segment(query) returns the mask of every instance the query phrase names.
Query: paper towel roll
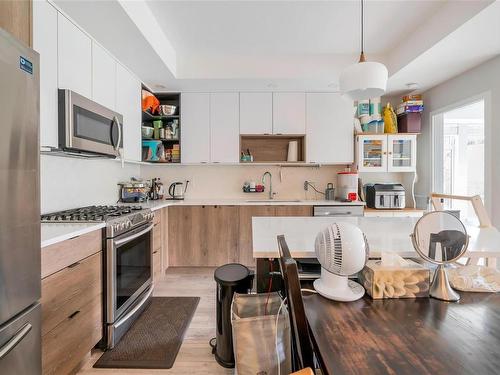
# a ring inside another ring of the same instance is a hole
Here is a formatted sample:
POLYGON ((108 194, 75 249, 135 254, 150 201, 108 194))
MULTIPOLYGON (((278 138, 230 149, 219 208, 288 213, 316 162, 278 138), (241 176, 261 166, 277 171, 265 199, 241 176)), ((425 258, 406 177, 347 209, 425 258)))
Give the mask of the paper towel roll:
POLYGON ((294 162, 298 161, 298 141, 290 141, 288 145, 288 152, 287 161, 290 162, 294 162))

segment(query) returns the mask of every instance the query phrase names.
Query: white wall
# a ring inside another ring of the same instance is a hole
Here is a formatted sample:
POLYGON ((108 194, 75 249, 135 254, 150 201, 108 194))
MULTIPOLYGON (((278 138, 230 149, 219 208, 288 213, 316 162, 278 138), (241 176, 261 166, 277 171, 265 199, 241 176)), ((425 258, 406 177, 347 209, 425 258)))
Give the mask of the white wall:
POLYGON ((500 149, 498 145, 500 141, 500 57, 496 57, 423 93, 425 109, 423 114, 422 133, 418 141, 418 151, 419 158, 417 167, 419 178, 416 188, 417 195, 427 195, 431 192, 432 176, 431 149, 432 151, 431 113, 481 94, 488 93, 491 99, 490 108, 485 107, 485 120, 486 132, 485 137, 490 146, 490 155, 486 155, 485 161, 491 177, 490 186, 485 188, 490 191, 491 201, 489 205, 494 225, 500 228, 500 198, 498 194, 500 187, 500 149), (491 128, 488 135, 488 124, 491 128))
POLYGON ((124 180, 128 180, 133 176, 138 176, 141 172, 138 164, 126 164, 122 170, 121 163, 113 160, 87 160, 54 156, 41 155, 40 165, 41 209, 42 213, 91 205, 108 204, 114 204, 118 198, 118 190, 117 183, 124 180))

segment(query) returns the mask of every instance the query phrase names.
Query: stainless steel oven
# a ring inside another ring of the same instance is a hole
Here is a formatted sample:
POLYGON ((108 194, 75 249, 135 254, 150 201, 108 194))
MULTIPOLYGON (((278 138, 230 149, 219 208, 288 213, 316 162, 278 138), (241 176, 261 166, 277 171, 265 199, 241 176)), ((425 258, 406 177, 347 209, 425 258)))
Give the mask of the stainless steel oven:
POLYGON ((60 89, 58 93, 59 97, 59 147, 66 151, 75 151, 79 152, 106 155, 112 157, 117 157, 123 144, 122 128, 123 116, 70 90, 60 89))
MULTIPOLYGON (((134 321, 148 305, 153 291, 152 284, 152 233, 153 225, 151 221, 115 237, 107 237, 106 242, 106 252, 105 256, 106 278, 105 293, 106 297, 105 306, 105 322, 106 348, 112 349, 134 321)), ((113 225, 109 227, 112 233, 113 225)))

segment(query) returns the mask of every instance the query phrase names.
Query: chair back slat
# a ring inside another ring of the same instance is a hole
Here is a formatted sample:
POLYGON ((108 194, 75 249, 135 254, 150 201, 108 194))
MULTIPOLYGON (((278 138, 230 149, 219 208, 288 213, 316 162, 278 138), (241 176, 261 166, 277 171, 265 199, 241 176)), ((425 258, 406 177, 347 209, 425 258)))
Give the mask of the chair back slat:
POLYGON ((279 263, 282 276, 284 283, 285 292, 289 309, 290 320, 297 358, 299 367, 304 368, 309 367, 314 369, 314 360, 312 347, 310 339, 303 301, 301 292, 301 288, 297 264, 291 256, 288 246, 283 235, 277 236, 278 242, 278 247, 280 255, 279 263))

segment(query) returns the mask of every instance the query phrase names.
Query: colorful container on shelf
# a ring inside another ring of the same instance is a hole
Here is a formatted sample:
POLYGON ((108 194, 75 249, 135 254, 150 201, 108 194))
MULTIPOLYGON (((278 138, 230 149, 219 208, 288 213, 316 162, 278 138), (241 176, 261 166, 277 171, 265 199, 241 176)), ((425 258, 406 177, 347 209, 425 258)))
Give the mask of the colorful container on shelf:
POLYGON ((143 161, 160 161, 161 158, 164 157, 164 150, 162 142, 157 140, 143 140, 142 142, 143 154, 143 161))
POLYGON ((424 109, 424 105, 422 95, 418 94, 413 95, 408 95, 403 97, 401 102, 398 107, 396 112, 398 117, 398 127, 400 133, 421 133, 421 114, 424 109))

